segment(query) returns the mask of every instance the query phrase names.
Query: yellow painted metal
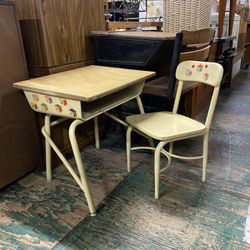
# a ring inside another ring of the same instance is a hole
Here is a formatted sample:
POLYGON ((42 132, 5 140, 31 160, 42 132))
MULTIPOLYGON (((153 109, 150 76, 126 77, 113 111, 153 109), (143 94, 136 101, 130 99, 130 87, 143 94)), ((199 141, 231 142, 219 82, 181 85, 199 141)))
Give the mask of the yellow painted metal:
POLYGON ((202 181, 205 182, 206 178, 206 173, 208 153, 208 139, 209 131, 215 108, 219 92, 221 79, 223 74, 223 67, 219 64, 210 62, 190 61, 186 61, 179 64, 176 71, 176 77, 179 82, 175 98, 174 106, 172 112, 158 112, 136 115, 128 116, 126 119, 129 125, 126 138, 127 142, 126 144, 127 154, 127 168, 130 172, 131 164, 131 150, 140 149, 149 149, 149 147, 143 147, 131 148, 131 134, 133 130, 142 134, 146 137, 150 137, 159 141, 158 145, 155 147, 154 160, 155 182, 155 198, 159 199, 159 182, 160 172, 165 169, 160 170, 160 156, 162 152, 169 160, 167 167, 169 166, 172 157, 186 160, 203 159, 202 168, 202 181), (177 114, 184 81, 187 82, 200 82, 214 87, 206 119, 205 124, 185 116, 177 114), (173 143, 174 141, 186 139, 199 136, 203 136, 203 151, 201 156, 194 156, 190 157, 173 154, 173 143), (169 143, 169 151, 165 150, 164 147, 169 143))
POLYGON ((71 124, 69 130, 69 137, 71 145, 75 159, 78 170, 83 188, 85 196, 87 200, 88 205, 91 215, 95 216, 96 211, 89 188, 87 180, 84 166, 82 161, 80 152, 76 138, 75 133, 75 131, 78 125, 82 124, 85 121, 78 120, 74 120, 71 124))
POLYGON ((96 149, 100 149, 100 145, 99 134, 99 128, 98 121, 98 117, 95 117, 94 120, 94 126, 95 140, 96 149))
MULTIPOLYGON (((47 181, 49 181, 49 183, 52 179, 51 162, 51 147, 46 137, 45 139, 45 143, 46 165, 46 173, 47 181)), ((50 115, 46 115, 45 118, 45 125, 44 127, 47 135, 50 136, 50 120, 51 116, 50 115)))
MULTIPOLYGON (((91 119, 94 119, 94 128, 96 148, 100 148, 98 121, 98 115, 102 114, 126 102, 136 98, 141 113, 145 113, 139 96, 142 90, 145 79, 155 75, 155 72, 125 69, 92 65, 47 76, 14 83, 14 86, 23 90, 32 109, 37 112, 45 113, 45 124, 42 129, 42 133, 45 138, 46 162, 46 170, 47 180, 51 181, 52 177, 51 164, 51 147, 54 150, 72 176, 85 194, 91 215, 95 215, 96 211, 88 184, 84 167, 81 157, 75 134, 77 126, 91 119), (67 118, 73 119, 69 129, 69 137, 79 174, 77 174, 58 148, 52 140, 50 132, 51 127, 63 121, 67 118), (65 118, 60 118, 52 122, 50 120, 52 115, 65 118)), ((107 115, 123 125, 128 126, 125 122, 107 112, 107 115)))

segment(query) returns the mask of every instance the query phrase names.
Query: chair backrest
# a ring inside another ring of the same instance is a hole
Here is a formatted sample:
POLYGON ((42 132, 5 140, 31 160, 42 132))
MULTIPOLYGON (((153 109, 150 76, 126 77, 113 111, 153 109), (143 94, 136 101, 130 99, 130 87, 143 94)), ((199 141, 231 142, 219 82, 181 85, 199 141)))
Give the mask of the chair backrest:
POLYGON ((223 68, 220 64, 212 62, 194 61, 184 61, 179 64, 176 70, 176 78, 178 81, 178 86, 173 109, 173 113, 177 113, 178 108, 181 95, 183 86, 183 82, 194 82, 194 81, 206 84, 214 87, 209 107, 205 124, 208 129, 211 123, 219 93, 220 85, 223 74, 223 68))
POLYGON ((207 61, 208 59, 215 32, 213 28, 208 28, 194 31, 182 31, 176 34, 174 49, 171 66, 170 71, 170 75, 168 85, 168 96, 169 100, 172 100, 175 87, 176 80, 175 75, 176 69, 179 63, 188 60, 207 61))

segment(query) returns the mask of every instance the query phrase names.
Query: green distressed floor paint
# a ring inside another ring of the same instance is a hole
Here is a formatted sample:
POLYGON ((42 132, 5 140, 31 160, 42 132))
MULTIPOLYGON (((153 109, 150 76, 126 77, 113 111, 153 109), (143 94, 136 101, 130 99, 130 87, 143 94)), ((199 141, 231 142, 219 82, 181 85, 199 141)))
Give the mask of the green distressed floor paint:
MULTIPOLYGON (((121 250, 136 249, 250 249, 250 245, 243 241, 250 194, 250 97, 250 71, 242 71, 232 88, 222 90, 211 129, 209 159, 206 184, 201 183, 201 161, 192 161, 188 162, 175 159, 171 168, 161 175, 160 182, 160 191, 161 197, 157 202, 154 198, 153 181, 153 163, 151 154, 133 152, 132 157, 134 169, 126 179, 125 143, 118 137, 114 136, 105 139, 97 157, 93 146, 86 148, 83 153, 87 166, 87 171, 95 199, 95 203, 99 204, 97 217, 89 217, 85 200, 81 192, 72 179, 63 168, 56 169, 55 178, 51 183, 47 183, 43 174, 33 173, 16 183, 9 186, 0 192, 0 249, 117 249, 121 250)), ((184 152, 198 154, 202 148, 198 144, 200 138, 175 144, 176 153, 184 152)))
MULTIPOLYGON (((48 183, 44 173, 35 172, 1 190, 0 195, 0 249, 51 249, 71 230, 84 218, 89 214, 88 208, 83 194, 64 167, 59 167, 54 171, 52 183, 48 183)), ((102 149, 98 151, 92 146, 88 147, 82 154, 87 166, 87 173, 91 188, 95 204, 99 204, 118 184, 127 175, 125 158, 124 145, 122 145, 122 149, 118 147, 114 148, 110 147, 110 143, 117 145, 114 141, 118 138, 112 138, 102 144, 102 149)), ((143 156, 138 155, 138 163, 143 156)))

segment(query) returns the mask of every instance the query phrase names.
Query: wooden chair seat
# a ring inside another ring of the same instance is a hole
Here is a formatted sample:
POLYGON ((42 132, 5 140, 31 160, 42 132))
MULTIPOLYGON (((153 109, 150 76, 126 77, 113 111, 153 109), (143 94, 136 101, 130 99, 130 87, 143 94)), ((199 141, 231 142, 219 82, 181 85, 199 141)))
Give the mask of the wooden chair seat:
MULTIPOLYGON (((169 76, 163 76, 150 81, 146 82, 143 89, 143 94, 153 95, 156 96, 161 97, 165 97, 166 99, 166 94, 168 91, 168 86, 169 76)), ((200 85, 200 83, 196 81, 197 82, 184 82, 182 92, 182 94, 184 94, 191 90, 200 85)), ((177 87, 176 85, 174 91, 173 95, 175 96, 175 95, 177 87)))
POLYGON ((143 90, 143 94, 147 94, 157 96, 166 97, 166 95, 168 87, 169 76, 163 76, 158 78, 157 78, 151 81, 145 83, 144 86, 143 90))

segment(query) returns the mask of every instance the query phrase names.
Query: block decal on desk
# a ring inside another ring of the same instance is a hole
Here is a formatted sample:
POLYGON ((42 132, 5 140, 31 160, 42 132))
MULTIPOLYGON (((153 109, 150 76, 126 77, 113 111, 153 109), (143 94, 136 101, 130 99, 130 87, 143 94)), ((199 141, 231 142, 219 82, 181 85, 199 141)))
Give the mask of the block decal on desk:
POLYGON ((53 96, 36 93, 27 91, 24 91, 24 92, 29 103, 32 109, 37 112, 48 113, 52 115, 63 117, 73 118, 77 118, 81 119, 82 118, 82 114, 81 101, 68 99, 64 97, 53 96))
POLYGON ((67 106, 67 99, 63 98, 59 98, 59 102, 64 106, 67 106))
POLYGON ((62 106, 58 104, 56 104, 55 107, 56 107, 56 111, 59 113, 60 113, 64 110, 62 110, 62 106))
POLYGON ((33 93, 32 96, 33 101, 38 102, 39 102, 39 95, 35 93, 33 93))
POLYGON ((32 108, 33 109, 37 110, 38 108, 38 106, 36 102, 31 102, 30 105, 32 108))
POLYGON ((69 112, 72 117, 76 117, 77 115, 77 113, 75 109, 71 108, 70 107, 69 112))
POLYGON ((46 103, 51 104, 53 103, 53 99, 49 96, 44 96, 44 98, 46 102, 46 103))
POLYGON ((49 109, 47 104, 43 103, 41 105, 42 110, 46 112, 47 110, 48 112, 48 108, 49 109))

